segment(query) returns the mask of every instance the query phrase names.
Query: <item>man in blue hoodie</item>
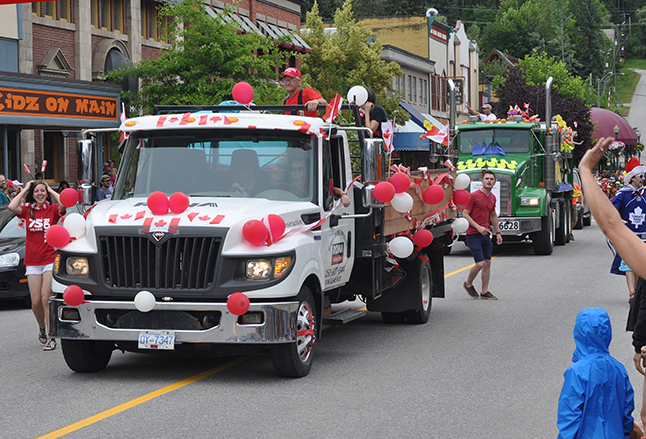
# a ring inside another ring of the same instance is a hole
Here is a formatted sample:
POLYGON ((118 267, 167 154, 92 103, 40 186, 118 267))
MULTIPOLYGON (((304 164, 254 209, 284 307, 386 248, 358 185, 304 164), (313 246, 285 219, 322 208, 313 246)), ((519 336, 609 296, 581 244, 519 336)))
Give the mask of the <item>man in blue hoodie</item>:
POLYGON ((609 347, 612 337, 612 329, 609 317, 606 311, 600 308, 585 308, 578 313, 573 333, 576 347, 572 360, 573 364, 564 373, 564 383, 559 400, 557 425, 559 430, 559 439, 582 438, 596 439, 609 438, 629 438, 634 426, 632 414, 634 407, 634 393, 624 366, 609 354, 609 347))

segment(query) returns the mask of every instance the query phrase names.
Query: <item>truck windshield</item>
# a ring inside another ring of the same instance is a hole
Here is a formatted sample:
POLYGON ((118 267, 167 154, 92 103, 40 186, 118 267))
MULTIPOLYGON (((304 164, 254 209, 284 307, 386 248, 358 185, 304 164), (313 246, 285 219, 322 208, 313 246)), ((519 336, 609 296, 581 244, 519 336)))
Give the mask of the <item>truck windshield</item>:
POLYGON ((530 151, 530 138, 531 132, 528 130, 506 129, 487 130, 466 130, 460 131, 460 152, 464 154, 471 154, 475 145, 481 146, 485 143, 485 148, 490 145, 498 144, 502 148, 505 153, 525 153, 530 151))
POLYGON ((252 197, 283 201, 311 201, 316 203, 315 154, 318 138, 298 132, 250 130, 221 130, 188 132, 184 130, 132 133, 128 140, 112 199, 117 200, 133 197, 147 197, 151 192, 160 191, 170 195, 176 192, 182 192, 190 196, 243 197, 252 197))

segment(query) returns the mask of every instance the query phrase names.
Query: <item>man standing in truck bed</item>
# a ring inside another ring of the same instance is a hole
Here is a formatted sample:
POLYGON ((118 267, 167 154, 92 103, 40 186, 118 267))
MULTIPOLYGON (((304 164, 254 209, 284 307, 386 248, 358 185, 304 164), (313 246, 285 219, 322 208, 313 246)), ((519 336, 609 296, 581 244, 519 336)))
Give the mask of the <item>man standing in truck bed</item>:
POLYGON ((491 192, 496 180, 495 174, 491 171, 484 169, 482 173, 482 187, 472 193, 461 215, 469 222, 469 227, 466 232, 466 244, 470 249, 476 263, 469 272, 467 280, 463 285, 468 294, 475 299, 479 297, 483 299, 498 300, 488 289, 490 274, 492 250, 493 245, 489 225, 492 224, 495 232, 497 245, 502 245, 502 237, 495 208, 496 204, 496 196, 491 192), (482 289, 480 296, 472 285, 475 278, 481 270, 482 289))
MULTIPOLYGON (((327 101, 315 90, 311 88, 301 89, 301 74, 299 70, 293 67, 289 67, 283 72, 282 79, 283 86, 288 93, 288 96, 285 100, 285 105, 305 105, 308 111, 299 110, 300 116, 319 117, 316 109, 318 105, 326 105, 327 101)), ((288 111, 284 114, 295 114, 297 113, 288 111)))

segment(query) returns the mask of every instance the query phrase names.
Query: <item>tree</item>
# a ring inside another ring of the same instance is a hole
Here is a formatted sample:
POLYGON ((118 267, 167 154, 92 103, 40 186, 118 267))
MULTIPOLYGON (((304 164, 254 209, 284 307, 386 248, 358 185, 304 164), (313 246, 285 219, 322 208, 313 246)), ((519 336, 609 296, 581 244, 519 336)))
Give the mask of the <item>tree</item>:
POLYGON ((576 36, 574 41, 578 49, 577 54, 577 60, 580 67, 574 72, 582 77, 587 77, 591 74, 595 77, 600 77, 603 73, 603 65, 601 52, 602 44, 601 42, 602 34, 600 26, 601 19, 601 15, 599 10, 600 6, 597 0, 569 0, 569 4, 570 10, 576 21, 576 36))
MULTIPOLYGON (((545 114, 545 84, 547 77, 537 84, 530 84, 531 80, 520 65, 507 69, 495 91, 499 101, 492 103, 494 112, 499 116, 507 113, 508 108, 517 105, 523 107, 524 103, 529 103, 532 114, 536 114, 544 120, 545 114)), ((579 133, 574 142, 583 142, 579 145, 575 145, 573 155, 575 163, 579 162, 585 152, 591 145, 591 138, 593 131, 590 108, 582 98, 567 96, 562 93, 561 88, 554 86, 552 92, 551 106, 553 116, 560 114, 567 124, 579 133)))
POLYGON ((346 0, 342 8, 335 12, 335 32, 326 32, 316 2, 307 16, 307 22, 301 36, 312 49, 312 53, 302 60, 303 82, 316 89, 329 101, 337 92, 344 97, 351 86, 360 85, 371 87, 377 96, 377 103, 383 106, 390 118, 397 117, 398 123, 407 120, 405 112, 399 110, 400 96, 393 89, 393 77, 404 75, 397 63, 385 63, 380 57, 383 47, 380 40, 372 38, 372 31, 364 27, 354 19, 351 0, 346 0))
POLYGON ((284 91, 272 80, 276 77, 275 68, 284 62, 285 52, 280 52, 274 41, 255 34, 239 34, 235 25, 207 15, 201 2, 197 0, 186 0, 181 3, 160 7, 160 15, 171 17, 167 39, 172 42, 170 48, 164 50, 161 57, 152 61, 146 60, 110 73, 107 79, 120 83, 124 75, 141 78, 141 89, 139 93, 123 93, 122 98, 137 111, 151 112, 155 105, 212 105, 231 98, 231 91, 235 82, 246 81, 254 87, 256 103, 279 103, 284 91))

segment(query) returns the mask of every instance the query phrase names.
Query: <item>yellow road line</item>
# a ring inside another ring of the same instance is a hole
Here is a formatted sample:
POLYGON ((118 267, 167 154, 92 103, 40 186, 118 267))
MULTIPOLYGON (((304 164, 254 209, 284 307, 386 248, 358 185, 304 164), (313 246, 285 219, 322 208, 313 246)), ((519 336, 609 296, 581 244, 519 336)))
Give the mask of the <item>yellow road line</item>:
POLYGON ((257 355, 258 354, 251 354, 234 360, 215 368, 206 371, 162 388, 92 416, 38 438, 36 439, 52 439, 59 438, 73 432, 124 411, 190 384, 239 364, 257 355))
MULTIPOLYGON (((445 275, 444 277, 445 279, 453 275, 457 274, 466 270, 469 269, 475 265, 475 263, 470 265, 454 271, 445 275)), ((503 252, 497 255, 492 257, 492 259, 494 259, 505 254, 510 252, 515 249, 510 249, 508 250, 503 252)))

